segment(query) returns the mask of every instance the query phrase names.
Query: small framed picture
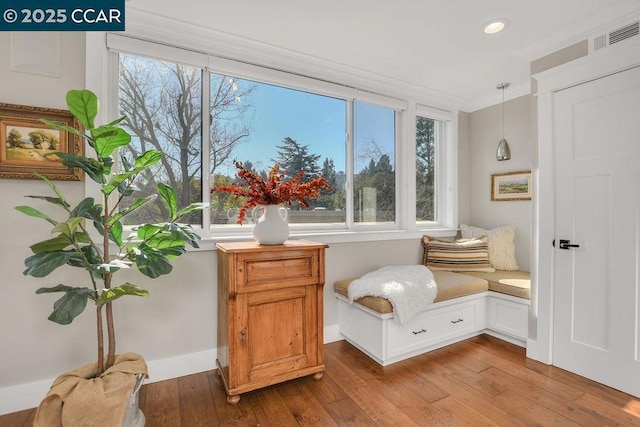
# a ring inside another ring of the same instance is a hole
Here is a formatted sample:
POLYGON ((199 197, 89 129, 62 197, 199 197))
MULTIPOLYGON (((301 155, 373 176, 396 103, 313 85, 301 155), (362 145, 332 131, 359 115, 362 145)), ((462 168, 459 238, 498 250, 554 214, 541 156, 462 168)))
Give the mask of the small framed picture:
POLYGON ((69 111, 46 108, 25 106, 0 103, 0 178, 11 179, 38 179, 34 172, 37 172, 52 180, 81 181, 83 176, 80 168, 69 168, 62 163, 60 158, 56 153, 67 153, 82 155, 83 147, 82 138, 69 132, 56 130, 38 120, 42 118, 82 131, 81 124, 69 111))
POLYGON ((498 201, 531 200, 531 171, 516 171, 518 172, 513 172, 494 174, 491 175, 491 201, 498 201))

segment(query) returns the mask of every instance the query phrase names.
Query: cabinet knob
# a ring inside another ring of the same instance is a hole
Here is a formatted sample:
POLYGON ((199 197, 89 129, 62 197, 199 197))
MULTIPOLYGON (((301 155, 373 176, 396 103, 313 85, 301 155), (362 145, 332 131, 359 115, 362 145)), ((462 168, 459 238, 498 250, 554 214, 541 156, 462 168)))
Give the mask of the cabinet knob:
POLYGON ((240 341, 241 344, 245 344, 246 342, 246 330, 241 330, 240 332, 241 336, 240 341))

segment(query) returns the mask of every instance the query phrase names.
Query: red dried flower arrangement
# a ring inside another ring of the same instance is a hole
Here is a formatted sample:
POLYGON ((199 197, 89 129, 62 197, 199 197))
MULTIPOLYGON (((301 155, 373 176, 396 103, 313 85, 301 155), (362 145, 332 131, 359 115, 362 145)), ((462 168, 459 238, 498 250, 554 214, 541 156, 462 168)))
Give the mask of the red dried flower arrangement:
POLYGON ((241 161, 234 164, 238 170, 237 175, 246 184, 242 185, 235 184, 218 186, 211 189, 212 196, 215 192, 225 192, 234 194, 236 199, 243 197, 248 199, 241 206, 237 223, 242 224, 246 216, 247 211, 253 207, 261 205, 284 204, 291 205, 293 201, 297 201, 301 206, 308 208, 309 204, 307 199, 316 199, 320 194, 321 189, 333 190, 332 186, 322 177, 313 178, 307 182, 302 182, 306 172, 301 171, 288 181, 285 181, 285 174, 280 171, 279 165, 275 164, 269 173, 267 181, 252 171, 245 169, 241 161))

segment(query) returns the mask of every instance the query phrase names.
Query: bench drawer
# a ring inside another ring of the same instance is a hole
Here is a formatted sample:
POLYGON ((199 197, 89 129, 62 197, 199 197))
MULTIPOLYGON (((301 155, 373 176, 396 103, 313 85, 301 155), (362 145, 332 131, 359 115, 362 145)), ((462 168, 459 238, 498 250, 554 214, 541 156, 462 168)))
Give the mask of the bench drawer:
POLYGON ((416 350, 443 341, 484 329, 484 308, 481 301, 470 301, 470 302, 423 313, 403 326, 395 321, 389 322, 387 338, 388 342, 388 357, 391 357, 416 350))

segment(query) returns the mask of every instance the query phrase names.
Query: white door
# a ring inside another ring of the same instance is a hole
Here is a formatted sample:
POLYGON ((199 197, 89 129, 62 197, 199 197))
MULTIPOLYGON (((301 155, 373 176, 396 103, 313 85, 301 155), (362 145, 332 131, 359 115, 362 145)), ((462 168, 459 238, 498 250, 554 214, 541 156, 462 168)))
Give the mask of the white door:
POLYGON ((640 68, 635 68, 556 92, 553 96, 553 139, 555 148, 556 196, 555 204, 556 220, 553 347, 553 364, 623 391, 640 397, 640 289, 638 284, 640 272, 640 68))

